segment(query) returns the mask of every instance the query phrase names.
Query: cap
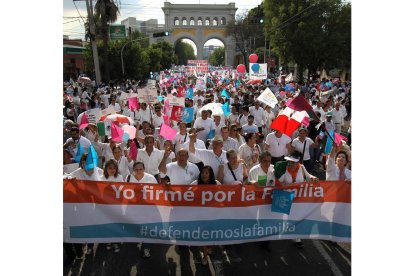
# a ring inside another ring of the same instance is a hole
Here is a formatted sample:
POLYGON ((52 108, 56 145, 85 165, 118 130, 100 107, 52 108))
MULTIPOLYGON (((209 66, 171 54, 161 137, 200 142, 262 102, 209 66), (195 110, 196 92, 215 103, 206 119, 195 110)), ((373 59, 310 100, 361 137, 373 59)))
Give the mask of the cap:
POLYGON ((222 136, 218 135, 217 135, 212 139, 213 143, 215 141, 219 142, 223 142, 223 140, 222 136))
POLYGON ((327 112, 326 115, 326 117, 332 117, 332 112, 327 112))
POLYGON ((288 161, 299 162, 300 159, 302 155, 299 151, 295 151, 289 155, 284 157, 284 159, 288 161))

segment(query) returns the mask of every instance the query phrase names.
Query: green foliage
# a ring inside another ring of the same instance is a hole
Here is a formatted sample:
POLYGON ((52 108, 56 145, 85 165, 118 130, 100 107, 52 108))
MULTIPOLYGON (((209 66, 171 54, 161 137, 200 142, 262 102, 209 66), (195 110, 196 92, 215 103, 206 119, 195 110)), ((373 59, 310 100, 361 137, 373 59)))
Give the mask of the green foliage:
POLYGON ((266 30, 272 46, 278 54, 280 54, 284 63, 292 61, 298 64, 298 74, 301 75, 304 69, 308 68, 310 73, 322 68, 329 69, 337 67, 349 67, 351 61, 350 57, 351 43, 351 7, 350 3, 345 3, 340 0, 300 0, 292 2, 291 0, 264 0, 264 9, 266 30))
POLYGON ((153 44, 155 48, 157 48, 161 50, 161 54, 162 54, 160 63, 161 69, 167 69, 171 68, 172 64, 176 64, 178 63, 178 59, 175 54, 173 45, 171 43, 164 41, 160 41, 159 43, 153 44))
POLYGON ((209 60, 209 64, 210 64, 214 66, 220 66, 225 64, 225 48, 223 47, 218 47, 220 48, 215 49, 213 53, 210 55, 209 60))
POLYGON ((178 41, 175 46, 175 54, 177 57, 177 63, 180 65, 187 65, 187 60, 191 60, 196 59, 196 56, 195 56, 193 47, 189 44, 182 41, 178 41))

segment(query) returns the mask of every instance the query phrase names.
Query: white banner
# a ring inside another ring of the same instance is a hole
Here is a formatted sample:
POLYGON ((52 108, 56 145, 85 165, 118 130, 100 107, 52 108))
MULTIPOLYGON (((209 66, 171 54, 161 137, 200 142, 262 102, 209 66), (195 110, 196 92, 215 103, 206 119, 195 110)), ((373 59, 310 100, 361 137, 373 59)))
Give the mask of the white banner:
POLYGON ((142 89, 138 89, 138 94, 139 102, 142 103, 149 103, 153 104, 159 102, 158 100, 158 96, 157 89, 153 88, 146 88, 142 89))

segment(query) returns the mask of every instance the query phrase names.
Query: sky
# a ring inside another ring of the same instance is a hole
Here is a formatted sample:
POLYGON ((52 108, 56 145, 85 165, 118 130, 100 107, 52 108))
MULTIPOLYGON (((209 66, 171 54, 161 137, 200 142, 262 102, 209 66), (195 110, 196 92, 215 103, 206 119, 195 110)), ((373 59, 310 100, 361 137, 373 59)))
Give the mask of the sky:
MULTIPOLYGON (((118 21, 114 24, 120 24, 121 21, 129 17, 135 17, 139 20, 158 19, 158 24, 164 24, 164 14, 161 8, 164 4, 165 1, 161 0, 143 0, 133 1, 129 0, 127 1, 121 1, 120 10, 120 15, 118 21)), ((68 35, 72 39, 80 38, 84 39, 85 34, 84 27, 84 22, 81 20, 86 20, 87 14, 85 1, 81 1, 63 0, 63 34, 68 35), (80 15, 84 18, 79 18, 80 15)), ((170 3, 175 4, 201 4, 227 4, 235 1, 237 10, 236 14, 238 14, 251 9, 259 5, 263 0, 215 0, 211 1, 203 0, 198 1, 184 0, 177 1, 169 1, 170 3)), ((207 45, 222 45, 222 43, 218 40, 208 41, 207 45)))

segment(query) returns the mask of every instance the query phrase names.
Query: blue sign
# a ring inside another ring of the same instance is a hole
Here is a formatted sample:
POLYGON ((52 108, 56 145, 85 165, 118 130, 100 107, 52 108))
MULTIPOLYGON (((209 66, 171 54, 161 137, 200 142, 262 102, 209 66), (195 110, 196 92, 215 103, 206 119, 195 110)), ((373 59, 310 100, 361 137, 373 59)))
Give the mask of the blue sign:
POLYGON ((225 97, 229 99, 230 97, 227 92, 226 89, 223 89, 221 93, 221 96, 225 97))
POLYGON ((277 189, 273 191, 272 202, 271 211, 281 213, 288 214, 289 216, 291 207, 294 197, 294 192, 285 191, 277 189))
POLYGON ((191 123, 193 121, 194 115, 194 108, 192 107, 185 107, 182 116, 182 121, 187 123, 191 123))
POLYGON ((194 94, 193 89, 192 87, 188 88, 187 88, 185 92, 185 98, 187 98, 192 99, 193 97, 193 92, 194 94))
POLYGON ((229 116, 231 112, 230 109, 228 102, 226 102, 226 103, 222 105, 222 109, 225 117, 229 116))

